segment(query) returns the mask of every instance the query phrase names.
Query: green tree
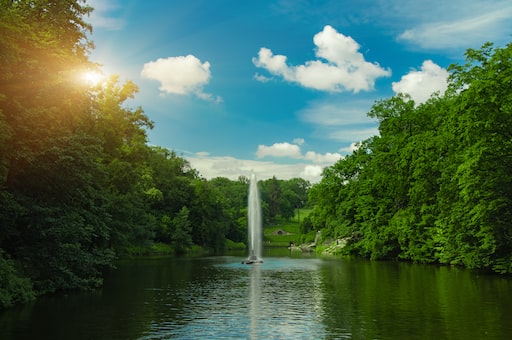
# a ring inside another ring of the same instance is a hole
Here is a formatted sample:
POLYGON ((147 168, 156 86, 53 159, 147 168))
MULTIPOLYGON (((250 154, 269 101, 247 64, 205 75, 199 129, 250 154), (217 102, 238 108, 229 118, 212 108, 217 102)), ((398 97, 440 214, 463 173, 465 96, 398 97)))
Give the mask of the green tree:
POLYGON ((215 253, 220 253, 225 250, 226 240, 226 234, 229 227, 228 216, 225 209, 225 201, 218 191, 206 180, 199 179, 195 181, 195 193, 192 207, 191 208, 191 219, 193 222, 193 239, 195 243, 213 251, 215 253))
POLYGON ((512 196, 510 176, 507 175, 512 164, 511 128, 512 124, 512 96, 510 92, 510 79, 512 79, 512 44, 508 45, 504 48, 494 48, 492 44, 487 44, 478 50, 469 49, 466 53, 467 64, 451 66, 452 78, 451 94, 453 98, 451 109, 451 125, 454 143, 450 144, 448 155, 453 162, 443 170, 441 214, 437 222, 439 228, 438 241, 440 245, 438 254, 440 261, 464 265, 469 267, 490 268, 500 272, 510 272, 512 268, 512 240, 510 236, 512 196))
POLYGON ((0 250, 0 310, 14 305, 18 303, 25 303, 35 299, 35 294, 32 286, 32 282, 27 278, 21 276, 16 268, 16 263, 10 259, 3 256, 5 256, 4 252, 0 250))
POLYGON ((172 223, 174 228, 171 237, 174 248, 177 254, 183 254, 186 250, 192 246, 192 238, 191 234, 192 232, 191 223, 189 219, 189 212, 188 207, 184 206, 173 219, 172 223))
POLYGON ((84 22, 83 17, 91 12, 91 8, 72 0, 58 1, 17 1, 1 0, 0 5, 0 62, 2 66, 0 77, 0 112, 2 151, 0 155, 0 183, 10 189, 18 178, 18 172, 31 165, 36 155, 52 145, 54 138, 59 138, 68 133, 72 132, 85 109, 86 97, 82 86, 77 81, 77 71, 93 67, 87 59, 87 54, 92 45, 85 35, 91 31, 91 26, 84 22))
POLYGON ((278 179, 274 175, 272 178, 264 181, 259 181, 260 187, 260 192, 262 203, 263 219, 265 224, 272 224, 280 213, 280 209, 282 196, 282 192, 280 184, 278 179))
POLYGON ((85 36, 92 28, 82 20, 92 9, 76 1, 2 1, 0 8, 0 42, 2 70, 0 77, 0 131, 3 151, 0 155, 0 181, 2 216, 0 246, 21 270, 20 275, 31 279, 38 294, 63 289, 87 288, 101 283, 101 269, 111 263, 113 255, 109 248, 110 236, 108 205, 105 189, 107 177, 104 166, 97 161, 102 158, 101 141, 82 127, 89 110, 89 94, 77 80, 76 73, 95 66, 87 60, 87 52, 92 45, 85 36))
POLYGON ((238 180, 234 181, 221 177, 215 178, 209 181, 218 194, 218 199, 222 207, 223 212, 227 229, 226 234, 226 238, 236 242, 245 242, 247 239, 247 208, 248 186, 248 179, 242 176, 238 180))

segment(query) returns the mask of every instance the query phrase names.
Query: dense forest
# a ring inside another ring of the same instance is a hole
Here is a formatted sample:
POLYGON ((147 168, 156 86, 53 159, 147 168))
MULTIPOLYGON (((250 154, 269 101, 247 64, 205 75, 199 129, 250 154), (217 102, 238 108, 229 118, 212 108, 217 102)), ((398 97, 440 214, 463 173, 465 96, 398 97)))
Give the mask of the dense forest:
POLYGON ((347 245, 339 251, 375 259, 398 259, 422 263, 438 263, 478 268, 503 273, 512 273, 512 44, 500 49, 489 43, 477 50, 467 50, 465 64, 450 66, 449 90, 442 96, 435 95, 427 102, 417 106, 408 96, 398 96, 376 102, 368 115, 379 120, 379 134, 360 143, 357 151, 324 170, 321 182, 310 190, 311 202, 316 207, 307 220, 309 228, 323 229, 326 237, 337 238, 347 245))
MULTIPOLYGON (((99 70, 87 57, 93 46, 87 35, 93 29, 84 19, 93 9, 75 0, 43 1, 24 1, 0 0, 0 129, 0 308, 32 299, 36 296, 61 290, 94 288, 101 285, 103 271, 111 266, 119 256, 150 249, 152 244, 164 244, 176 254, 184 253, 193 246, 215 253, 223 252, 229 240, 235 243, 247 242, 247 202, 248 178, 241 176, 236 182, 225 178, 206 180, 182 157, 169 149, 148 145, 147 132, 154 125, 141 108, 130 109, 125 102, 136 94, 137 86, 131 82, 120 83, 118 76, 111 76, 95 86, 81 78, 85 72, 99 70)), ((283 181, 273 178, 261 182, 265 223, 272 223, 277 216, 288 218, 293 215, 293 210, 306 202, 310 183, 300 179, 283 181)))
MULTIPOLYGON (((213 253, 222 253, 230 243, 246 242, 248 177, 204 179, 183 157, 166 148, 148 145, 147 132, 154 124, 141 108, 130 108, 126 102, 137 93, 137 85, 113 75, 96 85, 80 81, 80 74, 99 69, 88 57, 94 46, 88 38, 92 28, 85 20, 92 9, 79 0, 0 0, 0 216, 0 308, 31 300, 36 296, 61 290, 94 288, 101 285, 104 270, 112 267, 117 257, 150 249, 155 244, 164 244, 176 254, 183 254, 194 246, 213 253)), ((500 49, 488 44, 477 50, 467 50, 467 64, 451 66, 450 90, 420 105, 401 95, 375 103, 368 116, 378 119, 380 134, 360 143, 356 151, 324 170, 321 182, 312 186, 303 179, 280 180, 276 177, 259 182, 265 224, 292 217, 296 208, 315 207, 301 227, 304 232, 322 230, 323 238, 342 240, 345 246, 339 252, 377 259, 399 259, 424 263, 440 263, 487 269, 502 273, 512 273, 512 44, 500 49)))

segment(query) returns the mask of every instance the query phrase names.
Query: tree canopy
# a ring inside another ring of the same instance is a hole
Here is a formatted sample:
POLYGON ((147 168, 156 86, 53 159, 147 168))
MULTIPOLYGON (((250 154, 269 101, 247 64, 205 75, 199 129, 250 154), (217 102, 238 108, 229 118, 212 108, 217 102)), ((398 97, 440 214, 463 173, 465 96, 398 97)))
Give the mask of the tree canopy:
POLYGON ((418 105, 407 96, 400 95, 376 102, 368 114, 379 120, 379 135, 363 141, 355 152, 324 170, 322 181, 311 189, 310 197, 315 206, 310 218, 314 227, 325 230, 329 235, 346 239, 348 245, 343 251, 375 259, 395 258, 417 262, 434 262, 493 270, 502 273, 512 273, 512 178, 510 174, 512 163, 512 94, 510 87, 512 76, 512 44, 499 49, 488 43, 480 49, 466 51, 466 64, 450 66, 450 86, 445 96, 433 96, 428 102, 418 105))

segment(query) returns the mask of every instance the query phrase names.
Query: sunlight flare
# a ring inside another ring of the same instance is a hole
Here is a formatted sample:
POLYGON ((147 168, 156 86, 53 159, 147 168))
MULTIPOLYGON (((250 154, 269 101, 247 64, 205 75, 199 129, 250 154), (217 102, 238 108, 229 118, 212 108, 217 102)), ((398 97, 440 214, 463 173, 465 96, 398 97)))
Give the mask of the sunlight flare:
POLYGON ((81 80, 86 83, 86 84, 91 86, 95 86, 99 84, 105 79, 105 75, 101 72, 93 70, 89 70, 81 74, 81 80))

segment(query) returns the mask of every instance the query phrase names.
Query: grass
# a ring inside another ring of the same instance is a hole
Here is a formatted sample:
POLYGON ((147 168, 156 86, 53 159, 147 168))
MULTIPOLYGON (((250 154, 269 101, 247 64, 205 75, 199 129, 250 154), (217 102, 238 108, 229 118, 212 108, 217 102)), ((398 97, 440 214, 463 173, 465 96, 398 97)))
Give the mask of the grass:
POLYGON ((229 239, 226 239, 226 249, 229 250, 244 250, 246 249, 246 245, 242 242, 235 242, 229 239))
MULTIPOLYGON (((272 226, 264 227, 264 239, 266 246, 277 247, 289 246, 290 242, 292 242, 296 244, 300 243, 301 238, 301 234, 298 214, 296 212, 294 217, 289 220, 281 219, 276 219, 276 224, 272 226), (273 233, 278 230, 282 230, 286 232, 282 235, 274 235, 273 233)), ((301 220, 307 216, 308 216, 312 209, 300 209, 300 218, 301 220)))

